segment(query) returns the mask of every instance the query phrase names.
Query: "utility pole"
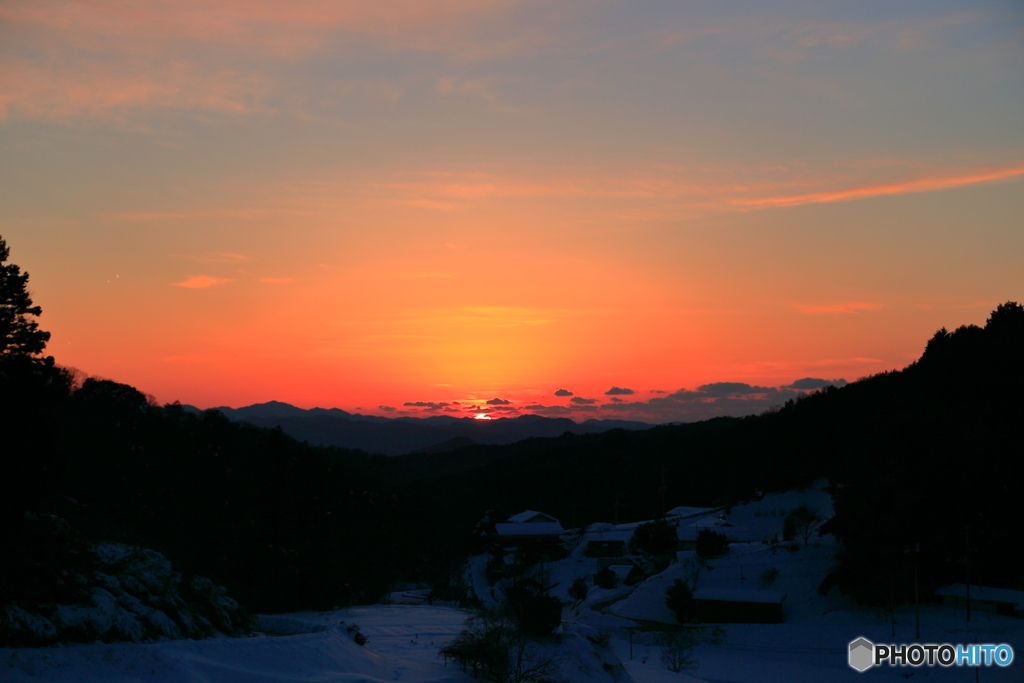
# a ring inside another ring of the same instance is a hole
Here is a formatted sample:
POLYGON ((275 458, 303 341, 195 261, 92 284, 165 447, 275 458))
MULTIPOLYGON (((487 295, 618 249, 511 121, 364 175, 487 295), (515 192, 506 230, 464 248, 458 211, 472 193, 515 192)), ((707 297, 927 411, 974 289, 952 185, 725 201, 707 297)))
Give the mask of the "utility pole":
POLYGON ((966 531, 966 539, 967 543, 966 554, 966 603, 966 620, 969 624, 971 620, 971 594, 970 571, 970 526, 968 523, 966 531))
POLYGON ((893 571, 890 567, 890 612, 891 630, 891 634, 895 639, 895 610, 894 603, 893 580, 893 571))
POLYGON ((665 471, 666 470, 662 469, 661 484, 659 488, 661 496, 661 517, 664 517, 667 511, 666 502, 666 497, 667 487, 665 477, 665 471))
POLYGON ((918 564, 916 557, 915 556, 914 577, 915 612, 915 639, 920 641, 920 623, 919 600, 918 564))
POLYGON ((914 566, 914 595, 915 617, 915 639, 920 640, 920 622, 919 599, 919 584, 918 577, 919 563, 920 543, 916 543, 913 548, 905 550, 904 553, 911 553, 913 558, 914 566))

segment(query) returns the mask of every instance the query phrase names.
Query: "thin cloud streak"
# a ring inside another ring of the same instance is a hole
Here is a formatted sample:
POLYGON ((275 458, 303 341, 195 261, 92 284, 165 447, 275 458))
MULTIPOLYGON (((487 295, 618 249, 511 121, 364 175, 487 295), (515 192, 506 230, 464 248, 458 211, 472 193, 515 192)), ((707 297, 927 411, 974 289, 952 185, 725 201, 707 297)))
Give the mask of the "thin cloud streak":
POLYGON ((828 305, 806 305, 796 304, 795 307, 802 313, 809 315, 834 314, 846 314, 857 313, 865 311, 877 311, 884 308, 883 304, 871 302, 845 302, 843 303, 828 305))
POLYGON ((229 278, 216 277, 204 275, 194 275, 181 282, 175 283, 172 286, 194 289, 203 289, 232 282, 233 280, 229 278))
POLYGON ((785 207, 816 203, 827 203, 869 198, 888 195, 924 192, 948 189, 984 182, 1013 178, 1024 174, 1024 166, 1015 168, 986 171, 964 176, 929 178, 923 178, 909 181, 884 184, 839 191, 822 192, 793 196, 734 200, 733 204, 743 207, 760 208, 785 207))

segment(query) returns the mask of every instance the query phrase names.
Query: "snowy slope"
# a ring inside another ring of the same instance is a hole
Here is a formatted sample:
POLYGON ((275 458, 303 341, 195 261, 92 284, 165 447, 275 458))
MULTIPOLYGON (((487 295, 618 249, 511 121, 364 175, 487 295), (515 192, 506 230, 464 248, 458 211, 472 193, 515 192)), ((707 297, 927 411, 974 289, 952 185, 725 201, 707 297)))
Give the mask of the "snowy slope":
MULTIPOLYGON (((896 610, 894 624, 887 612, 856 607, 834 591, 823 598, 816 591, 837 550, 833 538, 813 536, 809 546, 792 551, 760 543, 732 545, 729 555, 711 561, 698 580, 698 587, 786 592, 786 621, 780 624, 722 624, 718 640, 695 647, 696 668, 675 675, 662 665, 659 634, 645 629, 679 628, 664 604, 664 592, 675 578, 688 578, 685 566, 677 562, 638 585, 609 589, 591 588, 585 600, 569 604, 564 611, 562 642, 545 645, 559 658, 559 674, 568 683, 820 683, 873 680, 886 681, 925 680, 934 683, 974 680, 974 671, 956 668, 878 668, 861 675, 847 666, 847 645, 861 635, 877 643, 908 643, 914 641, 914 608, 907 605, 896 610), (760 578, 768 568, 779 570, 769 585, 760 578)), ((380 605, 320 613, 297 613, 262 619, 264 631, 291 635, 248 638, 0 650, 0 680, 15 683, 43 681, 206 683, 337 681, 348 683, 469 683, 473 680, 454 665, 444 667, 437 650, 459 634, 469 613, 455 609, 422 605, 380 605), (355 623, 369 639, 365 647, 357 646, 345 629, 355 623)), ((999 683, 1024 682, 1024 620, 976 612, 968 624, 963 611, 927 603, 921 606, 921 642, 956 643, 1009 643, 1019 658, 1011 667, 981 669, 979 680, 999 683)), ((730 509, 729 521, 752 529, 759 539, 781 532, 785 512, 804 502, 813 505, 825 516, 831 514, 830 500, 818 487, 771 496, 730 509)), ((634 525, 600 525, 577 538, 579 543, 565 559, 535 568, 555 594, 565 601, 573 578, 593 575, 600 563, 581 552, 588 536, 627 540, 634 525)), ((486 556, 473 561, 466 575, 479 596, 501 598, 501 586, 487 586, 483 572, 486 556)))
POLYGON ((159 681, 163 683, 224 683, 312 681, 430 683, 459 683, 472 680, 455 667, 444 668, 436 656, 438 647, 459 632, 466 614, 442 608, 413 608, 414 614, 390 607, 378 607, 316 615, 289 615, 297 621, 328 628, 311 633, 277 637, 167 641, 150 644, 100 644, 51 648, 0 650, 0 679, 13 683, 47 681, 109 681, 114 682, 159 681), (361 648, 338 623, 342 620, 358 623, 371 642, 361 648))

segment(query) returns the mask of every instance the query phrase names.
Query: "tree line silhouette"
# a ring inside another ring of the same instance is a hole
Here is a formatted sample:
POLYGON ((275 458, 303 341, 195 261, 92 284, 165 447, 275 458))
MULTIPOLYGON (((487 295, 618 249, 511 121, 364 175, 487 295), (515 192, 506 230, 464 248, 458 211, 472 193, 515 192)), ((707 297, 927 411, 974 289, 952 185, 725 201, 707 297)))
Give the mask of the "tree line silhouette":
POLYGON ((763 415, 606 433, 530 439, 506 446, 469 446, 453 452, 388 457, 297 442, 280 431, 233 422, 213 410, 195 416, 175 404, 155 405, 133 387, 104 380, 78 378, 44 353, 48 336, 36 323, 42 311, 29 299, 26 274, 8 261, 9 249, 0 237, 0 410, 5 476, 0 478, 0 609, 86 599, 61 583, 65 570, 83 566, 84 549, 96 541, 116 541, 161 551, 182 574, 210 576, 253 613, 320 608, 378 600, 393 581, 457 583, 458 565, 484 542, 472 531, 488 511, 494 519, 530 508, 578 522, 657 518, 665 504, 726 505, 829 478, 836 514, 823 528, 843 541, 843 553, 821 590, 836 587, 866 602, 882 603, 910 596, 909 572, 917 565, 923 591, 963 578, 969 562, 972 582, 1024 589, 1024 497, 1016 490, 1024 479, 1020 424, 1024 370, 1024 307, 1010 301, 995 308, 985 325, 937 331, 919 360, 906 368, 820 391, 763 415))

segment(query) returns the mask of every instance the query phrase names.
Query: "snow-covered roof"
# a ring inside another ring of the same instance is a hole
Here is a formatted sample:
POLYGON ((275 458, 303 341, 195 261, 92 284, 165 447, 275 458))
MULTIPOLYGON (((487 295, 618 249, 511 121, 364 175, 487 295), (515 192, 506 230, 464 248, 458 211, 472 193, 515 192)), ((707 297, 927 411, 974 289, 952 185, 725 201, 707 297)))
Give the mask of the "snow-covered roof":
POLYGON ((633 534, 633 530, 623 530, 615 529, 608 525, 609 529, 593 531, 590 527, 583 536, 581 540, 585 542, 596 541, 621 541, 627 544, 631 539, 633 534))
POLYGON ((733 525, 726 523, 708 524, 703 521, 686 526, 681 526, 677 528, 677 539, 685 541, 695 541, 699 533, 704 529, 710 529, 716 532, 724 534, 729 541, 734 542, 750 541, 754 539, 751 531, 748 527, 740 525, 733 525))
MULTIPOLYGON (((1012 603, 1024 609, 1024 591, 981 586, 971 584, 971 596, 972 600, 995 602, 1012 603)), ((947 597, 966 598, 966 585, 958 583, 936 589, 935 594, 941 597, 947 597)))
POLYGON ((748 589, 720 588, 699 588, 693 594, 693 599, 698 600, 726 601, 733 602, 764 603, 781 604, 787 596, 783 592, 748 589))
POLYGON ((566 532, 558 521, 554 522, 501 523, 495 525, 496 531, 499 536, 529 536, 548 535, 557 536, 566 532))
POLYGON ((712 515, 711 515, 689 520, 679 524, 680 527, 694 527, 698 528, 713 527, 729 524, 729 522, 712 515))
POLYGON ((561 523, 557 519, 544 513, 530 510, 526 510, 508 518, 507 523, 528 523, 532 524, 543 523, 561 523))
POLYGON ((691 517, 712 512, 714 508, 695 507, 687 506, 679 506, 670 510, 666 513, 666 517, 671 517, 684 518, 691 517))

